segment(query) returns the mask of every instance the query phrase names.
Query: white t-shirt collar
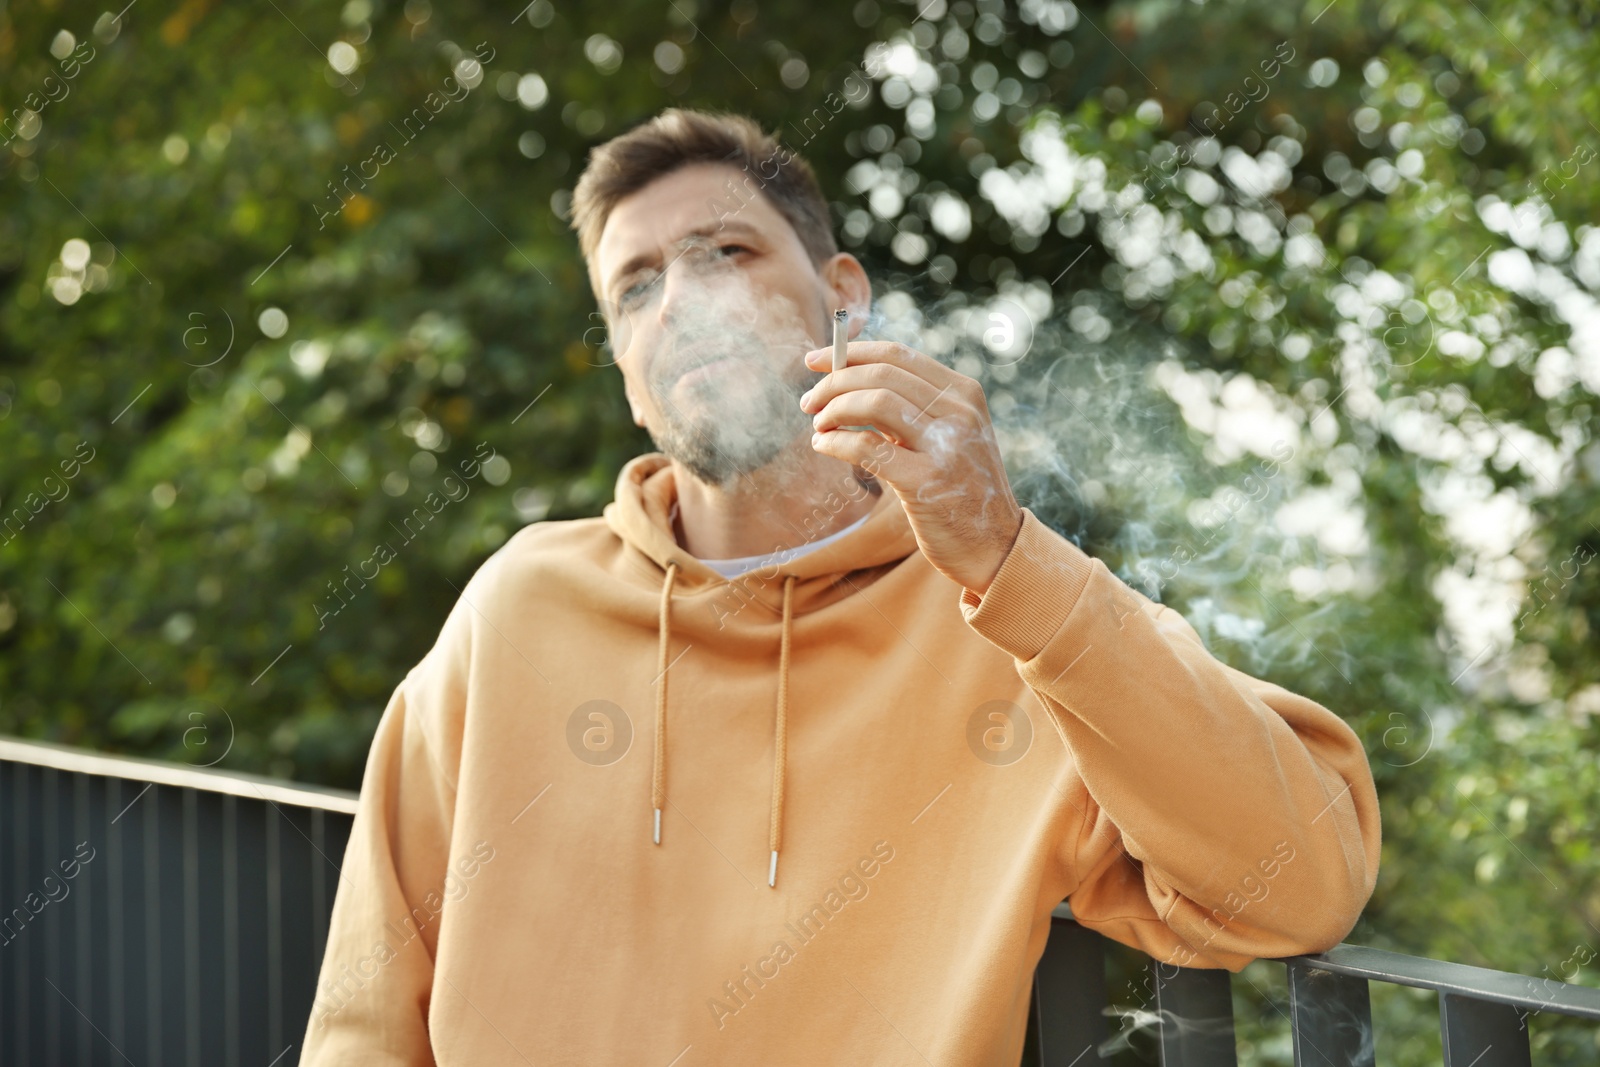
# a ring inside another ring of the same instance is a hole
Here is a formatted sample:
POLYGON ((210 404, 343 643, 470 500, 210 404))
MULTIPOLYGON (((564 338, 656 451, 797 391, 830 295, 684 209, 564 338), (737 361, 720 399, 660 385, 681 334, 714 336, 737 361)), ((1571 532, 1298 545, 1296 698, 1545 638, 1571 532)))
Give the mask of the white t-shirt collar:
POLYGON ((722 559, 705 559, 699 560, 726 579, 732 579, 775 562, 787 562, 819 549, 840 539, 862 526, 871 516, 870 512, 848 526, 823 538, 796 546, 761 555, 722 559))

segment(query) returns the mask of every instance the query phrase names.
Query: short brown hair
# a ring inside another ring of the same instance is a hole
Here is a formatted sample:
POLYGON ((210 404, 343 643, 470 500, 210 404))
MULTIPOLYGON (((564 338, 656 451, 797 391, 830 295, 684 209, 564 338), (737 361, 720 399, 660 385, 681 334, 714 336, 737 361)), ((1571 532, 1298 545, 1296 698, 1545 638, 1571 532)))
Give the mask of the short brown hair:
POLYGON ((592 149, 571 199, 571 227, 578 232, 581 251, 593 274, 593 258, 606 220, 618 201, 684 165, 703 162, 727 163, 745 172, 745 188, 761 192, 790 224, 816 265, 837 253, 827 202, 810 165, 745 115, 670 107, 649 120, 592 149))

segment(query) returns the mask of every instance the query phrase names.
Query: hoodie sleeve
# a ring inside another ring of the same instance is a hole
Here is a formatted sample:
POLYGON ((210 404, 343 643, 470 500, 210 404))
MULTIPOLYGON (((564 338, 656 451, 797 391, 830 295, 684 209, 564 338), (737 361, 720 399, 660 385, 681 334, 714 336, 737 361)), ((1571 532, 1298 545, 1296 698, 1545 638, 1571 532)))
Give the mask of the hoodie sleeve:
POLYGON ((465 685, 452 638, 464 622, 459 603, 437 643, 396 688, 382 716, 369 753, 356 814, 340 873, 326 949, 300 1061, 302 1067, 434 1065, 427 1024, 440 917, 444 907, 456 790, 453 769, 459 765, 459 722, 465 702, 465 685))
POLYGON ((1354 925, 1374 887, 1380 851, 1379 808, 1372 774, 1358 736, 1337 714, 1307 698, 1241 672, 1213 658, 1182 615, 1139 594, 1025 509, 1020 533, 985 594, 962 589, 960 607, 969 626, 1014 658, 1018 672, 1042 702, 1076 762, 1079 778, 1065 800, 1077 809, 1074 840, 1059 842, 1060 856, 1072 874, 1069 901, 1077 921, 1168 964, 1241 970, 1250 960, 1321 951, 1338 944, 1354 925))

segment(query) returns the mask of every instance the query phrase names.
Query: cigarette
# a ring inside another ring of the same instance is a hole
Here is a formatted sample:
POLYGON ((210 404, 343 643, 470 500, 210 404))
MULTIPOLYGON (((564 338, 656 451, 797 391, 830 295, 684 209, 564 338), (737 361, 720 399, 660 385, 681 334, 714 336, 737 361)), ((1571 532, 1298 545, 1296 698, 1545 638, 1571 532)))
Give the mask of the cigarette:
MULTIPOLYGON (((847 365, 846 352, 849 311, 845 308, 839 308, 834 311, 834 324, 832 370, 837 371, 844 369, 847 365)), ((858 483, 874 496, 880 495, 882 490, 875 478, 858 465, 852 465, 852 472, 858 483)), ((872 430, 871 426, 843 427, 854 430, 872 430)))
POLYGON ((832 366, 833 371, 842 370, 846 365, 847 326, 849 313, 847 308, 839 308, 834 311, 834 324, 832 366))

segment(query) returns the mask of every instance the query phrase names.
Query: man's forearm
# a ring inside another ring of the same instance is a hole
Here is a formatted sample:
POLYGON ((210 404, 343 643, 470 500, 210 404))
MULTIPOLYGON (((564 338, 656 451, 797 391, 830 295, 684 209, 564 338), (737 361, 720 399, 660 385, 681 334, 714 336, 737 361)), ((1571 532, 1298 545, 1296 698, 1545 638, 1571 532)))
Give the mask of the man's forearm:
POLYGON ((1315 702, 1234 670, 1213 658, 1181 615, 1137 595, 1099 563, 1047 528, 1030 511, 1011 551, 983 597, 964 590, 961 609, 972 627, 1014 656, 1020 674, 1046 706, 1065 739, 1091 796, 1121 833, 1120 845, 1143 866, 1156 913, 1202 954, 1280 955, 1323 948, 1340 940, 1358 916, 1375 881, 1379 839, 1377 796, 1361 742, 1341 719, 1315 702))

